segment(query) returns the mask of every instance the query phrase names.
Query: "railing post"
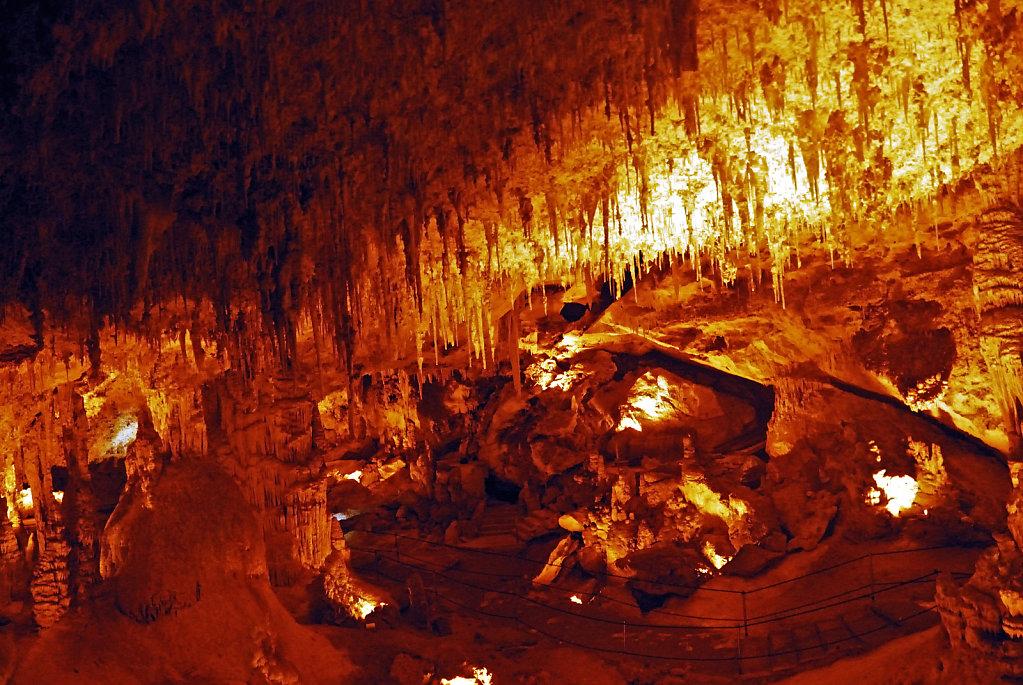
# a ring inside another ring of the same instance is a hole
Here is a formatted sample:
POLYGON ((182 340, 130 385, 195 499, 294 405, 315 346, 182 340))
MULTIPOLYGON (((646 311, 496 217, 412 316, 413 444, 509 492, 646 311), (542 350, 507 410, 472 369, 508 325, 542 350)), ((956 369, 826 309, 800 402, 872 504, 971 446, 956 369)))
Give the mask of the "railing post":
POLYGON ((870 597, 872 604, 875 599, 875 584, 874 561, 874 554, 872 551, 869 556, 869 568, 870 590, 870 597))
POLYGON ((743 632, 745 637, 748 637, 748 617, 747 610, 746 591, 743 589, 742 594, 743 626, 743 632))

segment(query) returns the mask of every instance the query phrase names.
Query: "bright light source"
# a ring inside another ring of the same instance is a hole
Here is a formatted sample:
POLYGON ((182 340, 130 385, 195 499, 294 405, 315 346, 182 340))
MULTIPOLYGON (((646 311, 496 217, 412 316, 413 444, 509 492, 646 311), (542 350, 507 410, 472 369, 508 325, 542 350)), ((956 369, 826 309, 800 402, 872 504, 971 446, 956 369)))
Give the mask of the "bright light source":
POLYGON ((636 430, 638 432, 642 432, 642 426, 634 417, 626 415, 622 417, 615 432, 621 432, 629 428, 636 430))
POLYGON ((59 491, 53 491, 53 495, 55 500, 59 503, 63 502, 64 492, 62 491, 57 490, 59 491))
POLYGON ((708 561, 715 566, 715 568, 720 569, 730 561, 732 557, 723 556, 717 553, 713 545, 710 541, 706 541, 703 546, 703 552, 708 561))
POLYGON ((381 606, 386 606, 386 603, 377 603, 367 598, 355 596, 351 608, 353 615, 361 620, 365 619, 376 609, 381 606))
POLYGON ((659 397, 641 396, 633 399, 631 403, 633 407, 639 410, 651 418, 659 418, 664 412, 665 408, 665 404, 659 397))
POLYGON ((357 470, 343 476, 346 479, 355 481, 361 483, 361 478, 363 474, 362 470, 357 470))
POLYGON ((136 439, 138 426, 137 420, 133 418, 130 422, 124 425, 117 433, 111 443, 110 450, 116 452, 122 452, 136 439))
POLYGON ((681 490, 684 498, 703 513, 718 517, 728 525, 729 539, 734 547, 738 549, 742 545, 753 541, 749 532, 748 516, 749 512, 749 506, 744 500, 730 495, 726 500, 698 476, 691 474, 685 474, 681 490))
POLYGON ((642 431, 642 423, 647 422, 657 422, 669 416, 675 408, 675 401, 672 390, 664 376, 656 376, 652 373, 646 373, 637 380, 630 390, 626 403, 622 410, 617 429, 618 433, 626 428, 633 428, 638 431, 642 431))
MULTIPOLYGON (((873 478, 879 489, 883 491, 889 502, 884 506, 892 516, 899 516, 900 512, 911 507, 918 491, 918 485, 916 480, 910 476, 887 476, 884 469, 874 474, 873 478)), ((875 499, 872 493, 877 491, 870 491, 871 500, 875 499)))
POLYGON ((21 510, 28 510, 34 507, 33 497, 30 488, 24 488, 18 493, 17 500, 17 508, 21 510))
POLYGON ((441 685, 492 685, 492 676, 486 668, 478 667, 473 667, 473 677, 458 676, 448 679, 441 679, 441 685))
POLYGON ((571 602, 575 603, 576 604, 583 604, 583 602, 581 598, 577 595, 572 595, 570 598, 571 602))
POLYGON ((365 619, 376 608, 375 604, 362 598, 358 598, 355 603, 354 609, 360 619, 365 619))

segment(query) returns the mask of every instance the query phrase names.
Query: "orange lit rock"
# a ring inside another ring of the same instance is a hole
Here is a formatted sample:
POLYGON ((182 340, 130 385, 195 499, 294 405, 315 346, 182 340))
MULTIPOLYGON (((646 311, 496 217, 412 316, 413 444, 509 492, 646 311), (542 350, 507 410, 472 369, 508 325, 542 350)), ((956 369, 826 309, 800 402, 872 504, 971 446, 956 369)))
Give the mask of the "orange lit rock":
POLYGON ((178 613, 202 600, 204 592, 215 597, 226 584, 266 577, 266 556, 259 528, 252 513, 235 484, 224 475, 188 462, 166 465, 145 491, 131 483, 103 532, 102 573, 114 585, 119 609, 137 621, 145 623, 178 613), (215 526, 204 525, 210 516, 219 523, 215 526))

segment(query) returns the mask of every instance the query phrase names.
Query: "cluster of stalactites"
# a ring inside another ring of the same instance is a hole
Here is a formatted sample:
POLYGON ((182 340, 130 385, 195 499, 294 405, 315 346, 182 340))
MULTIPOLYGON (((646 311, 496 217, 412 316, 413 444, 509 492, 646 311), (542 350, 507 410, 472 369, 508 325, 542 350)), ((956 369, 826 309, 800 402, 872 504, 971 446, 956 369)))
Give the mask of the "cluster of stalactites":
POLYGON ((699 32, 694 1, 536 4, 527 13, 501 3, 403 2, 353 4, 342 13, 317 3, 265 3, 250 7, 149 3, 116 12, 85 7, 52 27, 58 61, 42 51, 29 60, 18 116, 0 120, 9 140, 38 140, 37 150, 23 142, 10 199, 33 193, 41 202, 10 212, 14 249, 0 260, 0 288, 25 302, 36 318, 42 310, 94 342, 104 322, 125 321, 153 340, 170 327, 212 340, 247 374, 294 363, 302 329, 312 329, 319 360, 333 354, 354 375, 367 359, 422 363, 451 345, 466 343, 480 364, 494 366, 523 292, 603 278, 620 284, 658 260, 687 254, 700 278, 705 261, 727 282, 745 272, 754 288, 767 278, 781 300, 784 274, 808 241, 848 259, 851 243, 893 231, 893 207, 912 206, 916 223, 928 221, 926 204, 947 184, 1020 142, 1020 122, 1004 102, 1020 96, 1010 76, 1019 59, 1017 34, 1003 25, 997 5, 882 0, 879 4, 790 0, 780 6, 703 3, 699 32))
POLYGON ((363 332, 392 339, 385 352, 400 352, 396 338, 429 327, 423 272, 456 272, 435 327, 451 342, 461 327, 481 360, 488 357, 489 304, 476 287, 563 279, 558 232, 576 230, 577 213, 609 199, 612 191, 609 169, 571 179, 560 178, 566 149, 589 136, 594 112, 618 126, 617 137, 627 149, 665 103, 679 94, 678 76, 695 67, 696 3, 686 0, 598 5, 581 1, 515 7, 496 3, 394 1, 333 8, 317 3, 222 4, 148 3, 114 9, 85 1, 67 15, 22 17, 54 40, 48 46, 29 46, 11 65, 27 75, 11 92, 16 105, 0 124, 16 165, 3 195, 13 248, 0 262, 1 296, 25 299, 33 315, 81 330, 83 339, 95 340, 104 322, 120 321, 155 339, 167 328, 191 328, 207 302, 215 309, 213 338, 247 371, 268 362, 287 366, 295 355, 299 325, 310 319, 325 349, 350 362, 363 332), (532 237, 529 203, 552 199, 553 258, 540 269, 534 261, 547 250, 547 236, 532 237), (441 236, 443 259, 420 264, 431 229, 441 236), (479 229, 491 246, 485 267, 471 246, 479 229), (498 254, 497 234, 509 235, 513 256, 498 254), (396 255, 406 257, 401 273, 392 273, 396 255), (418 325, 398 325, 409 309, 418 325))
MULTIPOLYGON (((882 0, 878 3, 824 3, 817 0, 789 0, 766 19, 760 13, 730 6, 724 12, 706 4, 700 30, 700 65, 687 106, 663 113, 656 137, 648 137, 641 147, 646 162, 634 165, 637 179, 630 199, 623 201, 641 238, 633 243, 647 252, 660 229, 659 247, 681 246, 707 255, 726 282, 743 270, 755 287, 763 270, 770 270, 776 296, 782 299, 784 270, 800 264, 800 250, 815 245, 848 262, 857 243, 902 240, 907 229, 920 241, 925 240, 937 214, 934 204, 952 193, 963 178, 990 165, 998 175, 1013 170, 1006 154, 1023 143, 1023 121, 1010 103, 1018 102, 1021 94, 1013 74, 1019 65, 1019 37, 1012 21, 1002 21, 1018 10, 1003 3, 925 3, 908 0, 882 0)), ((982 189, 987 202, 1015 189, 1006 183, 982 189)))
POLYGON ((961 178, 989 164, 999 170, 1005 151, 1023 143, 1023 121, 1003 103, 1018 96, 1007 76, 1018 58, 999 51, 1017 40, 1002 27, 996 6, 916 3, 905 0, 835 5, 806 0, 790 2, 773 14, 742 8, 726 16, 707 5, 700 33, 700 71, 676 82, 662 107, 642 121, 628 106, 559 117, 558 136, 541 164, 516 168, 499 184, 482 184, 466 206, 454 205, 431 216, 410 215, 392 245, 381 245, 367 274, 384 275, 385 288, 360 289, 362 317, 393 324, 373 331, 398 358, 424 357, 423 344, 436 350, 465 341, 484 365, 495 361, 505 315, 520 294, 548 284, 568 285, 603 277, 619 284, 654 262, 688 255, 699 280, 707 263, 725 283, 744 274, 754 289, 766 281, 783 304, 785 270, 799 266, 802 251, 817 246, 848 262, 858 242, 903 240, 908 229, 920 245, 935 222, 935 202, 952 192, 961 178))

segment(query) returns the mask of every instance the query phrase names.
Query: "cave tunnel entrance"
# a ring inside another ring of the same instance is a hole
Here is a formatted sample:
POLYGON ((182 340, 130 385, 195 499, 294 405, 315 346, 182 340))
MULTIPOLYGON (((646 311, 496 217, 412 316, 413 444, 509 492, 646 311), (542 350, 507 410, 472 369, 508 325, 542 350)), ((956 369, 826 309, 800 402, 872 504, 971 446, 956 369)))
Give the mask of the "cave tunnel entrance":
POLYGON ((485 492, 488 498, 501 502, 512 504, 516 504, 519 499, 519 495, 522 488, 514 483, 503 479, 490 472, 485 479, 484 484, 485 492))
POLYGON ((679 359, 664 352, 654 350, 637 357, 638 365, 665 369, 685 380, 709 388, 715 392, 730 395, 748 404, 754 409, 755 418, 747 424, 742 431, 727 442, 717 446, 717 451, 739 451, 765 444, 768 424, 773 414, 775 405, 775 390, 771 386, 720 370, 692 359, 679 359))

